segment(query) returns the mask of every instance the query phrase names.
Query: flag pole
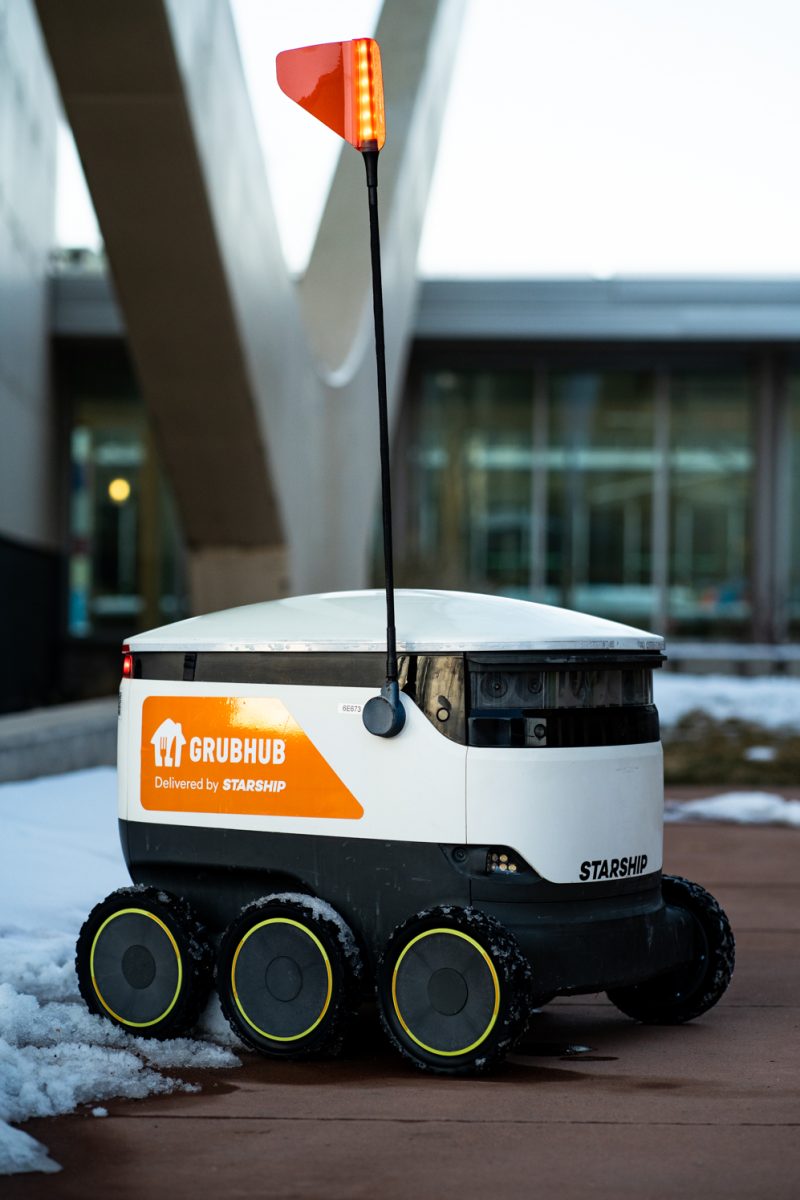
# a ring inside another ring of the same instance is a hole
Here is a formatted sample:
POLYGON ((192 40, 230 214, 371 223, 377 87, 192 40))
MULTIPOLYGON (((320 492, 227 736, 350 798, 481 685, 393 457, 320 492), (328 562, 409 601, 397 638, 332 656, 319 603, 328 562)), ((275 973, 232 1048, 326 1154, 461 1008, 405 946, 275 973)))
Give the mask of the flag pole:
POLYGON ((386 679, 380 695, 369 700, 362 711, 365 728, 377 736, 394 737, 401 731, 405 722, 405 713, 399 693, 395 616, 389 433, 385 354, 384 323, 378 206, 378 149, 366 148, 362 151, 365 165, 369 207, 370 245, 377 379, 380 448, 384 571, 386 602, 386 679))

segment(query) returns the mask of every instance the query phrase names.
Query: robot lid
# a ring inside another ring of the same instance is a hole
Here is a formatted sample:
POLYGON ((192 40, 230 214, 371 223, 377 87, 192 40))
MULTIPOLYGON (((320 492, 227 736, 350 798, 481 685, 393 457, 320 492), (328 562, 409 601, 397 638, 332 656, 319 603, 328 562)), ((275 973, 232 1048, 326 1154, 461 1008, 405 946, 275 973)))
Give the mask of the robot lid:
MULTIPOLYGON (((397 650, 420 653, 503 651, 663 651, 664 639, 654 634, 605 619, 542 604, 498 596, 440 590, 401 589, 396 592, 397 650)), ((195 617, 134 636, 126 641, 132 652, 178 651, 307 652, 374 652, 386 649, 386 616, 384 591, 375 589, 307 595, 259 603, 195 617)))

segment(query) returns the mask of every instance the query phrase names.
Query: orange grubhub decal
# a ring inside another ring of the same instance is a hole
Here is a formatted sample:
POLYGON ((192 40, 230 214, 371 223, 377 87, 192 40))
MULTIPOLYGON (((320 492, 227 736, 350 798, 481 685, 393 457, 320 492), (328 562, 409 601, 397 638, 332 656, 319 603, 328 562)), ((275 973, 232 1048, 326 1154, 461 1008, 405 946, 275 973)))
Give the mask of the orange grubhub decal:
POLYGON ((206 813, 359 819, 364 810, 279 699, 254 697, 176 697, 150 696, 143 702, 141 756, 141 804, 147 810, 206 813))

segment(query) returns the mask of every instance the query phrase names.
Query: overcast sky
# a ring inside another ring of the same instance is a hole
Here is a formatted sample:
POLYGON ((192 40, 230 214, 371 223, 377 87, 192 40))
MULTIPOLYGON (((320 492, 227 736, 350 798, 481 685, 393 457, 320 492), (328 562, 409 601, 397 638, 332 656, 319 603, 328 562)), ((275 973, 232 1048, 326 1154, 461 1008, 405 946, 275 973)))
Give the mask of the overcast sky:
MULTIPOLYGON (((800 166, 796 128, 800 104, 800 1, 789 0, 468 0, 420 253, 420 271, 426 277, 651 274, 800 274, 800 166)), ((233 0, 244 64, 270 175, 272 192, 289 266, 299 272, 307 261, 339 147, 336 137, 285 98, 275 84, 274 56, 280 48, 372 34, 380 0, 233 0)), ((96 244, 98 237, 68 134, 62 139, 57 233, 61 244, 96 244)))

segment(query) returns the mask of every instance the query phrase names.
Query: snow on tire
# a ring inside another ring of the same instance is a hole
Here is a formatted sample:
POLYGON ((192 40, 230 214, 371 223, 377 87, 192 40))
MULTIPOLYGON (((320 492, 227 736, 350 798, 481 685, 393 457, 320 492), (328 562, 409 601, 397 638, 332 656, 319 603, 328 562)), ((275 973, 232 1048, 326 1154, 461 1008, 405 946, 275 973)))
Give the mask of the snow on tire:
POLYGON ((293 1059, 335 1055, 340 1053, 360 996, 363 964, 356 938, 342 917, 326 902, 303 893, 287 892, 264 897, 246 906, 227 928, 221 942, 216 970, 216 985, 223 1013, 237 1036, 254 1049, 269 1057, 293 1059))
POLYGON ((205 1005, 210 990, 213 961, 205 928, 185 901, 153 887, 134 886, 116 890, 94 908, 81 929, 76 947, 75 965, 80 993, 90 1010, 138 1036, 166 1039, 185 1033, 195 1025, 205 1005))

